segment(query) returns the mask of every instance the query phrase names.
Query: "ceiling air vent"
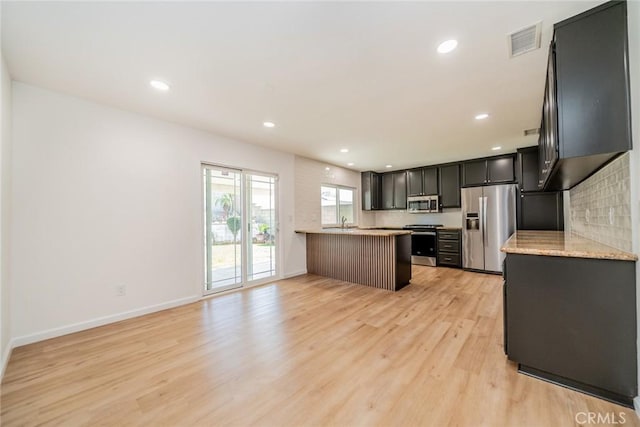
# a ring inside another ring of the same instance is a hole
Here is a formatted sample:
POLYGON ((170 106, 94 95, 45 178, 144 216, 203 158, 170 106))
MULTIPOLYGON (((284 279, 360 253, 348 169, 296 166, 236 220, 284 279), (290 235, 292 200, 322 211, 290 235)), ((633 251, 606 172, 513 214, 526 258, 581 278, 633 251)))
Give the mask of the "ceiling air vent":
POLYGON ((541 32, 541 26, 542 22, 537 23, 510 34, 508 37, 510 57, 514 57, 533 50, 540 48, 541 32))

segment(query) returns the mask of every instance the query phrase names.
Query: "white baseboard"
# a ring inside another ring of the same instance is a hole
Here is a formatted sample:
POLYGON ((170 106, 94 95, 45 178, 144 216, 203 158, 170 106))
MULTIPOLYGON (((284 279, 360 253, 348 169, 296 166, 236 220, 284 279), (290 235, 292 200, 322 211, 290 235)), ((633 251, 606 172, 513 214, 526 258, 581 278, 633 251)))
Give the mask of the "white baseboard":
POLYGON ((635 411, 638 417, 640 417, 640 396, 636 396, 633 400, 633 403, 635 411))
POLYGON ((285 273, 283 277, 286 279, 302 275, 307 274, 307 270, 305 269, 303 270, 301 270, 293 272, 285 273))
POLYGON ((195 302, 202 298, 198 295, 174 300, 159 304, 140 308, 112 315, 105 316, 81 322, 47 330, 33 334, 19 337, 12 339, 13 347, 17 347, 52 338, 96 327, 139 316, 195 302))
POLYGON ((1 363, 0 370, 0 382, 2 382, 3 377, 10 358, 12 351, 15 346, 15 342, 12 338, 8 343, 7 347, 2 355, 2 359, 0 362, 1 363))

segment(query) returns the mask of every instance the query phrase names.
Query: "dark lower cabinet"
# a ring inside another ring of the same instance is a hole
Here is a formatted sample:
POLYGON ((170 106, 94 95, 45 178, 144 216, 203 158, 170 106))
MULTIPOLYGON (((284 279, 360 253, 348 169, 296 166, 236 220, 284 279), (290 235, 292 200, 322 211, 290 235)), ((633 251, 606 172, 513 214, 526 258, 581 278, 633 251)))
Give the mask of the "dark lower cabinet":
POLYGON ((441 266, 461 268, 461 230, 456 229, 437 230, 437 266, 441 266))
POLYGON ((528 255, 508 253, 505 260, 504 276, 505 342, 508 358, 518 363, 521 372, 607 399, 631 407, 633 398, 637 395, 637 380, 635 263, 627 261, 528 255))

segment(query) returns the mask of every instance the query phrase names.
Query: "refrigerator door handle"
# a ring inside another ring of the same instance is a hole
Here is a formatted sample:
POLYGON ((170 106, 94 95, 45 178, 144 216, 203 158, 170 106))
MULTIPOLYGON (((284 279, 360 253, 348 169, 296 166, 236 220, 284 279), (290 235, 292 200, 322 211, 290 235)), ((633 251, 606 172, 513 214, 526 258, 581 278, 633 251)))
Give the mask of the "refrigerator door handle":
POLYGON ((484 197, 482 197, 482 196, 478 198, 479 220, 479 230, 480 232, 483 245, 484 247, 484 230, 485 216, 484 205, 483 201, 484 197))
POLYGON ((482 197, 482 206, 483 216, 482 220, 483 236, 483 244, 486 248, 488 244, 487 241, 487 229, 486 224, 487 220, 486 216, 487 208, 487 201, 488 197, 484 196, 486 197, 482 197))

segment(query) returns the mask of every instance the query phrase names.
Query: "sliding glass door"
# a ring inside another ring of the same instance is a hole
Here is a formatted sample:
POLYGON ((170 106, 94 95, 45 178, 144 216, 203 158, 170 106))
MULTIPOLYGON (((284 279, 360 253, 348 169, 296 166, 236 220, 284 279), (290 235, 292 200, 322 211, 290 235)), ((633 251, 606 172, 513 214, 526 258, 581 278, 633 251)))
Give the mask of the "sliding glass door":
POLYGON ((276 219, 275 202, 276 196, 275 192, 276 180, 274 176, 251 174, 246 176, 247 190, 247 204, 250 220, 252 243, 248 248, 247 267, 247 280, 251 281, 271 277, 276 274, 275 256, 276 252, 276 219))
POLYGON ((203 168, 205 195, 205 260, 206 264, 205 277, 205 291, 221 291, 236 288, 242 286, 242 242, 243 236, 242 229, 242 172, 237 170, 208 167, 203 168))
POLYGON ((207 165, 203 165, 204 209, 205 276, 204 293, 212 293, 241 287, 247 284, 268 279, 276 275, 277 206, 277 176, 207 165))

